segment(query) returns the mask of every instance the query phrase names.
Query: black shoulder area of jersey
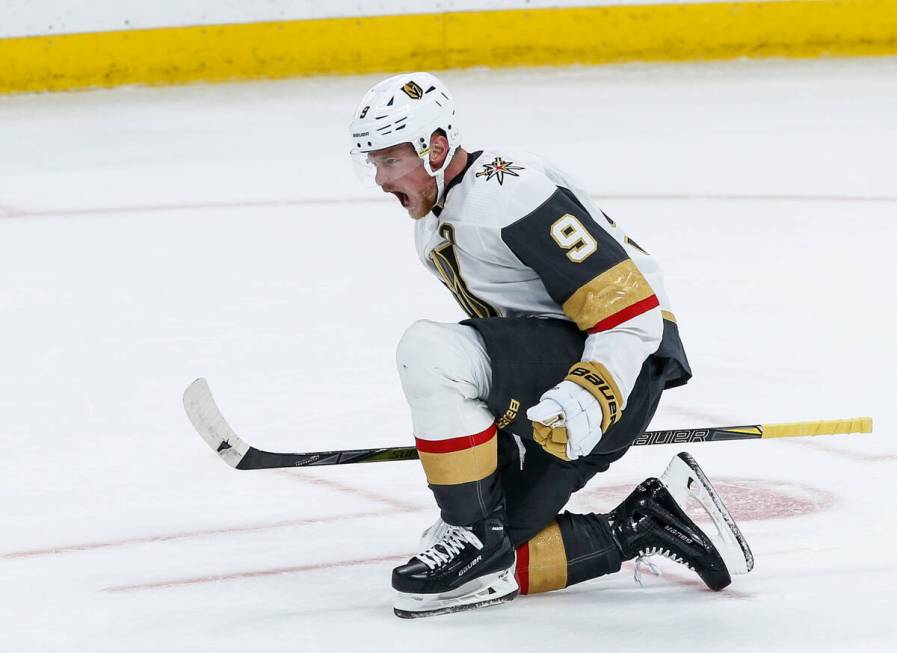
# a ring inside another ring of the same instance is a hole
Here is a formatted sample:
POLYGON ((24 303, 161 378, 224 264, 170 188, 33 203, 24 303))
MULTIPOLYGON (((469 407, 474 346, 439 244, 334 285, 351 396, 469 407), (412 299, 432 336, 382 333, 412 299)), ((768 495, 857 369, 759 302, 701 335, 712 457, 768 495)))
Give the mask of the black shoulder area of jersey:
POLYGON ((561 305, 578 289, 609 269, 629 258, 622 246, 597 222, 569 189, 559 186, 550 197, 532 212, 501 230, 501 238, 519 259, 539 275, 552 299, 561 305))
POLYGON ((464 168, 462 170, 457 176, 453 178, 446 188, 446 193, 460 183, 467 174, 470 169, 484 152, 480 149, 479 151, 469 152, 467 161, 464 168))

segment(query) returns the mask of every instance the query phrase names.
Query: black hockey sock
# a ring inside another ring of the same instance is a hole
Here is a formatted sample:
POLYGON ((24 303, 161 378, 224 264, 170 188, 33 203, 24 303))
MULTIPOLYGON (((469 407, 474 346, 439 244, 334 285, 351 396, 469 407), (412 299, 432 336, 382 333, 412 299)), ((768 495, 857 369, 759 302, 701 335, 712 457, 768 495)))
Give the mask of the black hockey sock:
POLYGON ((530 594, 559 589, 597 577, 618 571, 622 563, 621 553, 611 533, 606 516, 597 514, 573 514, 565 512, 527 542, 517 548, 516 576, 522 594, 530 594))

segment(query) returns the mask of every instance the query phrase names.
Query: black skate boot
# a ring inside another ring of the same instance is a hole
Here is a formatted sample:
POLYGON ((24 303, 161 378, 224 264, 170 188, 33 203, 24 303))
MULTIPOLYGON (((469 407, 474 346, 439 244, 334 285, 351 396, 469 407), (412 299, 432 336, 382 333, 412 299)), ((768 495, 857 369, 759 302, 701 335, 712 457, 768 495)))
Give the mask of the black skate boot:
POLYGON ((753 568, 753 557, 740 531, 701 469, 688 453, 680 453, 670 464, 661 479, 649 478, 642 483, 608 516, 612 532, 625 559, 642 558, 657 554, 669 558, 694 570, 711 590, 719 591, 729 585, 732 573, 746 573, 753 568), (717 531, 712 537, 700 529, 684 511, 689 495, 697 499, 712 518, 717 531))
POLYGON ((403 618, 432 616, 491 605, 511 600, 519 593, 514 574, 515 553, 500 519, 490 517, 470 527, 447 526, 441 539, 432 546, 393 570, 392 585, 399 592, 394 609, 396 615, 403 618))

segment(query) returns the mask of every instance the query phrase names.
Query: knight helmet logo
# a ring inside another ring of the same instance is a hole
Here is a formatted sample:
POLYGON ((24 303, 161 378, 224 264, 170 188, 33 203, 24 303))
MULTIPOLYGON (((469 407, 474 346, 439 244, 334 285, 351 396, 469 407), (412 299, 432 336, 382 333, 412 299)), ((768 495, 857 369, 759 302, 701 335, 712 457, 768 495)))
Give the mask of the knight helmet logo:
POLYGON ((411 98, 417 100, 421 99, 423 95, 423 90, 415 81, 410 81, 403 85, 402 90, 411 98))

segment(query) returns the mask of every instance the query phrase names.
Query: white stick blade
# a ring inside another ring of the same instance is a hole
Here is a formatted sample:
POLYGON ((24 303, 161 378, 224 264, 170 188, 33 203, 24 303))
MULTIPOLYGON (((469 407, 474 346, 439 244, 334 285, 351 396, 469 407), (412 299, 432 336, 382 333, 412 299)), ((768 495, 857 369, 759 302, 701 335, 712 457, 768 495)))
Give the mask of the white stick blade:
POLYGON ((188 417, 196 430, 211 448, 216 451, 221 458, 235 469, 249 449, 249 445, 239 438, 222 415, 215 402, 206 379, 198 377, 185 391, 183 397, 183 404, 188 417))

